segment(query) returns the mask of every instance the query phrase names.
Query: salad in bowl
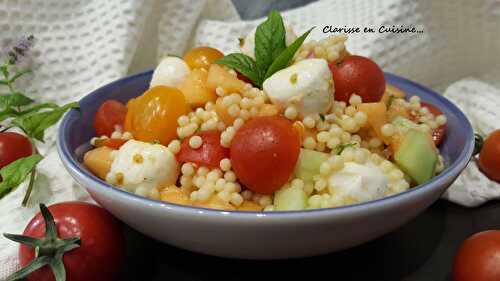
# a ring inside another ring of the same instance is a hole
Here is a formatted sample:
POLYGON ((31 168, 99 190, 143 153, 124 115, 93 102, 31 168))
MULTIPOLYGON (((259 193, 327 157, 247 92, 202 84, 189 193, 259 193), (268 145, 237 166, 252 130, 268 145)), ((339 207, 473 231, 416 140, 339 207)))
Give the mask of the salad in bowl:
POLYGON ((271 12, 268 18, 240 42, 240 52, 225 55, 214 48, 200 47, 190 50, 182 57, 169 56, 162 59, 156 69, 126 77, 99 88, 82 99, 79 110, 72 110, 62 119, 57 140, 58 152, 65 167, 77 182, 83 186, 97 202, 112 214, 133 228, 153 238, 184 249, 216 256, 251 259, 272 259, 313 256, 349 248, 386 234, 414 218, 439 198, 470 161, 474 145, 473 130, 465 115, 451 102, 426 87, 389 73, 383 73, 374 61, 351 53, 345 48, 346 37, 342 35, 328 37, 318 41, 306 41, 309 31, 297 37, 291 26, 284 24, 279 12, 271 12))
POLYGON ((279 12, 271 12, 267 20, 240 40, 240 52, 226 55, 214 48, 204 46, 191 49, 182 57, 168 56, 163 58, 153 73, 147 91, 125 103, 112 99, 104 101, 99 107, 94 118, 95 137, 90 140, 92 147, 83 158, 84 166, 99 178, 116 187, 138 195, 175 204, 229 211, 287 211, 338 207, 371 201, 403 192, 429 181, 443 170, 446 164, 438 149, 446 134, 447 118, 439 108, 386 82, 383 71, 372 59, 350 53, 345 47, 346 35, 333 35, 318 41, 305 42, 310 30, 298 37, 291 26, 284 24, 279 12))

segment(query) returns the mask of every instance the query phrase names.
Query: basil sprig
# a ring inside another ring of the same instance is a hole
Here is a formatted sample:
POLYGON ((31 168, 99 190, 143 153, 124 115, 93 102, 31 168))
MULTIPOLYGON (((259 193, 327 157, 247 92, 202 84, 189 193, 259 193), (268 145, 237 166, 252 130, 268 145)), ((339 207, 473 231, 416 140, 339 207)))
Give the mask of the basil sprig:
POLYGON ((312 28, 306 32, 298 38, 289 46, 283 51, 279 55, 273 62, 269 67, 266 72, 263 81, 269 77, 276 72, 287 67, 298 49, 303 43, 306 38, 313 28, 312 28))
POLYGON ((295 54, 313 28, 303 34, 286 48, 286 32, 282 18, 279 12, 273 10, 269 14, 267 20, 260 24, 257 28, 255 34, 255 60, 247 55, 240 53, 232 53, 216 61, 215 63, 226 66, 233 69, 249 79, 256 86, 262 89, 262 82, 276 72, 284 68, 288 67, 295 54))
POLYGON ((7 52, 8 56, 4 59, 4 63, 0 65, 0 74, 4 77, 0 77, 0 92, 1 94, 5 87, 7 91, 0 95, 0 120, 2 124, 0 132, 4 132, 14 127, 20 128, 31 141, 33 148, 34 154, 17 160, 1 168, 0 171, 1 180, 0 185, 0 199, 18 186, 30 175, 28 188, 24 197, 22 204, 26 205, 34 185, 36 166, 43 158, 37 150, 35 140, 43 142, 45 130, 57 123, 65 112, 72 108, 78 108, 79 104, 74 102, 61 106, 51 102, 45 103, 38 103, 15 88, 15 82, 24 75, 31 72, 30 68, 19 71, 13 71, 14 67, 19 68, 23 60, 27 58, 31 47, 34 42, 34 36, 28 36, 7 52))

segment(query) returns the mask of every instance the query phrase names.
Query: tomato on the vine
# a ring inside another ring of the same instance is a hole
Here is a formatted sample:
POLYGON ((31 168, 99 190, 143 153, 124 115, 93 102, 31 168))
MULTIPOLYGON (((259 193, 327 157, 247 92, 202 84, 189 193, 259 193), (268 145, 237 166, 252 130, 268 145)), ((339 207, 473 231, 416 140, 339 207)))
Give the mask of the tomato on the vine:
POLYGON ((94 126, 97 136, 105 135, 109 137, 115 130, 115 126, 123 127, 123 125, 127 111, 125 105, 118 101, 114 100, 107 100, 99 107, 96 113, 94 122, 94 126))
POLYGON ((335 100, 348 103, 351 96, 355 94, 361 97, 363 102, 379 102, 382 98, 384 94, 386 84, 383 72, 377 64, 372 60, 362 56, 350 55, 345 57, 339 62, 334 62, 329 65, 333 76, 335 90, 334 95, 335 100))
POLYGON ((55 281, 54 272, 60 275, 65 273, 67 281, 115 281, 120 280, 125 259, 124 238, 119 222, 104 209, 96 205, 80 202, 64 202, 47 207, 40 205, 41 213, 37 214, 27 225, 23 235, 4 234, 7 238, 22 243, 19 249, 19 259, 21 267, 26 267, 24 272, 18 271, 6 280, 15 280, 25 277, 29 281, 55 281), (48 263, 55 265, 51 268, 48 263), (54 253, 61 252, 61 256, 54 253), (34 245, 38 248, 35 252, 34 245), (34 264, 43 266, 34 266, 34 264))
POLYGON ((271 117, 258 117, 248 120, 237 132, 232 141, 230 148, 230 156, 232 167, 238 178, 246 187, 255 192, 265 194, 271 194, 285 184, 289 179, 294 170, 298 157, 300 149, 300 142, 298 134, 290 122, 282 117, 273 116, 271 117))
POLYGON ((30 156, 33 152, 32 144, 28 138, 20 134, 13 132, 2 132, 0 135, 0 169, 14 161, 21 158, 25 157, 30 156))

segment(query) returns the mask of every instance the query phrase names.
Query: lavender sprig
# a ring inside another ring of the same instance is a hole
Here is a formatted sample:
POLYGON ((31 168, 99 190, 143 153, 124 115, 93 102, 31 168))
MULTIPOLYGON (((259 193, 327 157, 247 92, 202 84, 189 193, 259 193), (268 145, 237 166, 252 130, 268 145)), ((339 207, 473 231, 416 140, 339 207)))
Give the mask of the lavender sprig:
POLYGON ((15 94, 19 92, 15 90, 13 85, 15 81, 27 73, 31 73, 31 69, 25 69, 17 72, 11 78, 12 67, 21 67, 21 64, 28 59, 33 45, 34 45, 35 41, 35 37, 32 35, 30 35, 25 38, 20 39, 16 44, 6 44, 3 49, 2 55, 6 56, 4 64, 0 66, 0 71, 4 77, 4 79, 0 80, 0 85, 5 85, 9 90, 10 94, 15 94))
POLYGON ((31 49, 34 44, 35 38, 33 35, 29 35, 28 37, 20 39, 15 45, 11 46, 6 46, 4 52, 7 56, 7 60, 6 63, 10 65, 14 65, 20 62, 24 58, 28 57, 29 53, 31 49))

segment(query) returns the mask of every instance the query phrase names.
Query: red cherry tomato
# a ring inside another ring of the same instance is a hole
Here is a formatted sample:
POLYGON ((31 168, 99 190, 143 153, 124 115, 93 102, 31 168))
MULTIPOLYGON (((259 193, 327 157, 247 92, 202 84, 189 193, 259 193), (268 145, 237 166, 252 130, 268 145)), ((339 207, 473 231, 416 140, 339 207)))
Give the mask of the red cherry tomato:
MULTIPOLYGON (((68 202, 53 205, 48 208, 54 218, 59 239, 75 237, 80 237, 81 241, 80 247, 65 253, 63 259, 68 281, 108 281, 119 280, 125 257, 124 246, 124 238, 119 222, 102 208, 92 204, 77 202, 68 202)), ((45 235, 45 223, 42 216, 39 212, 28 224, 24 232, 25 236, 40 238, 45 235)), ((54 281, 55 279, 50 268, 46 266, 30 274, 27 278, 28 281, 54 281)), ((31 247, 22 244, 19 249, 20 266, 24 267, 35 258, 35 250, 31 247)))
POLYGON ((475 234, 465 240, 456 253, 453 266, 453 281, 495 281, 500 280, 500 231, 494 230, 496 231, 486 231, 475 234))
POLYGON ((121 139, 115 139, 109 138, 111 139, 105 139, 102 144, 103 145, 116 150, 121 149, 119 148, 129 140, 121 139))
POLYGON ((201 166, 205 166, 211 168, 218 168, 220 165, 220 161, 225 158, 229 158, 229 149, 222 147, 220 143, 220 132, 215 130, 210 131, 205 131, 195 134, 196 135, 201 137, 202 141, 202 145, 196 149, 192 148, 189 144, 189 138, 184 139, 181 145, 181 151, 176 155, 178 162, 188 162, 197 164, 201 166))
POLYGON ((109 136, 115 131, 115 126, 117 125, 123 127, 125 118, 127 111, 126 106, 118 101, 114 100, 107 100, 100 106, 96 113, 95 117, 94 126, 96 131, 96 135, 100 136, 104 135, 109 136))
MULTIPOLYGON (((446 134, 446 124, 445 124, 438 127, 432 131, 432 137, 437 147, 443 140, 446 134)), ((440 115, 443 115, 442 111, 437 107, 431 104, 425 102, 421 102, 421 106, 424 107, 428 108, 429 111, 436 117, 440 115)))
POLYGON ((14 132, 4 132, 0 134, 0 168, 1 168, 20 158, 30 156, 33 152, 32 145, 29 139, 22 135, 14 132))
POLYGON ((334 95, 336 100, 348 103, 351 95, 355 94, 360 96, 363 102, 378 102, 382 99, 386 86, 384 75, 379 66, 373 60, 360 56, 351 55, 346 57, 339 63, 334 62, 329 65, 332 72, 334 83, 335 92, 334 95))
POLYGON ((500 182, 500 130, 496 130, 489 135, 486 139, 483 145, 479 155, 479 166, 482 172, 489 178, 494 181, 500 182))
POLYGON ((238 178, 246 187, 255 192, 265 194, 270 194, 285 184, 289 179, 294 170, 299 153, 300 143, 298 135, 289 121, 281 117, 273 116, 271 117, 257 117, 249 120, 238 130, 232 141, 230 149, 230 156, 232 167, 238 178))

